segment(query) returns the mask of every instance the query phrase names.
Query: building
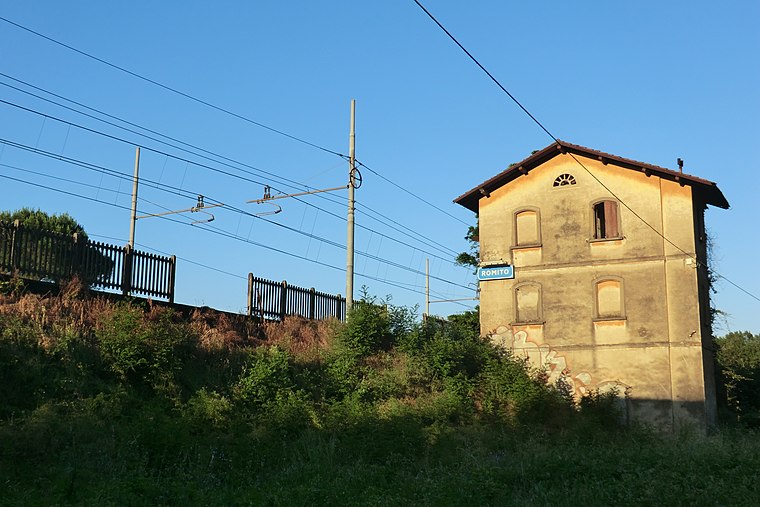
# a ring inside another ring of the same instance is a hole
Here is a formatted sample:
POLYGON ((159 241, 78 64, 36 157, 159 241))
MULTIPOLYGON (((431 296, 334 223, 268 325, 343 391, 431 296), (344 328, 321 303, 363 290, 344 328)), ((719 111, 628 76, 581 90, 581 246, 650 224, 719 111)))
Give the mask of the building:
POLYGON ((481 332, 545 369, 551 382, 563 378, 578 396, 594 388, 603 391, 614 387, 627 395, 624 403, 626 416, 666 427, 678 427, 685 423, 704 427, 715 420, 715 389, 709 296, 710 287, 704 217, 707 204, 726 209, 729 205, 715 183, 683 173, 679 159, 679 170, 670 170, 560 141, 538 151, 454 200, 479 215, 481 332))

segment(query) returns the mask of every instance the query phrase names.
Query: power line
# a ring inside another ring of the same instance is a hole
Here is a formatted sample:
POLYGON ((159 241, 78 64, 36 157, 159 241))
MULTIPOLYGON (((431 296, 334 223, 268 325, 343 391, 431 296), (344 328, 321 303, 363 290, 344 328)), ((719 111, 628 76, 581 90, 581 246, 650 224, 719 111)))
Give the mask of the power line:
POLYGON ((461 223, 468 226, 471 225, 466 222, 428 201, 407 189, 403 186, 396 183, 366 165, 360 161, 356 160, 357 164, 365 168, 369 171, 392 185, 401 190, 431 207, 461 223))
MULTIPOLYGON (((0 20, 60 46, 134 77, 186 98, 254 125, 285 137, 320 150, 346 159, 345 155, 274 128, 232 111, 224 108, 152 79, 67 44, 1 16, 0 20)), ((467 225, 467 223, 412 193, 371 169, 360 163, 373 173, 447 215, 467 225)))
MULTIPOLYGON (((195 225, 165 216, 157 218, 182 225, 191 226, 201 230, 246 243, 279 253, 302 260, 313 263, 339 271, 343 271, 344 268, 335 266, 330 264, 303 256, 241 237, 220 229, 201 225, 195 225)), ((131 209, 128 207, 105 201, 32 182, 0 174, 0 178, 3 178, 71 196, 114 207, 126 210, 131 209)), ((356 272, 357 276, 393 286, 401 289, 420 294, 424 294, 424 292, 418 291, 405 286, 400 282, 381 279, 364 273, 356 272)))
MULTIPOLYGON (((196 261, 190 259, 182 256, 176 256, 176 258, 184 262, 227 275, 236 278, 246 280, 248 277, 237 274, 196 261)), ((161 254, 167 256, 175 255, 173 253, 160 250, 138 242, 134 243, 143 249, 161 254)), ((113 241, 126 243, 127 241, 123 238, 119 238, 105 235, 89 233, 88 237, 96 237, 113 241)))
MULTIPOLYGON (((32 84, 0 72, 0 76, 7 78, 39 91, 120 122, 172 141, 201 152, 235 164, 249 168, 274 180, 280 180, 284 185, 293 188, 302 188, 310 189, 310 187, 298 182, 278 175, 269 171, 241 162, 162 133, 78 102, 32 84)), ((146 134, 81 111, 61 103, 6 83, 0 82, 4 86, 97 121, 160 143, 182 151, 235 169, 248 174, 255 175, 254 173, 189 150, 146 134)), ((43 115, 46 114, 28 108, 28 111, 43 115)), ((83 129, 82 125, 68 123, 72 126, 83 129)), ((53 117, 57 121, 66 123, 66 120, 53 117)), ((119 138, 115 140, 137 144, 119 138)), ((94 131, 101 135, 105 134, 100 131, 94 131)), ((11 105, 18 106, 17 104, 7 103, 11 105)))
POLYGON ((98 57, 48 36, 1 16, 0 20, 74 52, 115 69, 141 80, 149 83, 203 105, 272 132, 298 142, 340 157, 346 159, 345 155, 308 141, 293 135, 269 126, 237 113, 194 96, 175 88, 169 86, 98 57))
MULTIPOLYGON (((291 188, 298 188, 302 187, 307 190, 313 190, 311 186, 283 177, 262 169, 186 142, 100 110, 4 73, 0 72, 1 76, 39 91, 120 122, 156 135, 226 161, 246 167, 280 181, 291 188)), ((95 120, 120 129, 180 150, 219 163, 224 163, 167 142, 89 114, 9 84, 0 82, 4 86, 95 120)), ((382 220, 387 220, 406 229, 413 234, 413 238, 428 246, 436 248, 433 244, 446 248, 452 255, 457 255, 457 252, 389 218, 365 204, 356 203, 377 216, 366 215, 370 218, 398 232, 402 232, 382 220), (419 239, 424 238, 428 243, 419 239)), ((320 198, 334 203, 343 204, 322 194, 316 194, 320 198)), ((229 164, 223 164, 249 174, 254 174, 229 164)), ((60 119, 54 118, 58 121, 65 121, 60 119)), ((79 128, 83 126, 73 125, 79 128)), ((363 227, 360 223, 356 225, 363 227)), ((44 113, 33 111, 39 114, 44 113)), ((73 126, 69 122, 69 127, 73 126)))
MULTIPOLYGON (((232 163, 244 166, 283 182, 287 186, 294 188, 302 187, 310 191, 312 187, 242 162, 235 160, 129 121, 73 100, 1 72, 0 75, 29 87, 97 113, 172 141, 232 163)), ((0 82, 4 86, 95 120, 171 147, 235 169, 248 174, 254 174, 235 166, 210 158, 206 155, 200 154, 112 122, 78 110, 66 105, 30 92, 9 84, 0 82)), ((457 220, 466 225, 468 224, 375 171, 358 161, 356 162, 361 165, 379 177, 448 216, 457 220)), ((5 103, 55 120, 75 127, 107 136, 107 134, 55 117, 5 101, 0 101, 5 103)), ((438 249, 431 244, 441 245, 431 239, 414 232, 413 238, 428 246, 438 249), (428 242, 420 241, 420 237, 424 238, 428 242)), ((346 217, 341 217, 309 203, 305 200, 296 198, 300 202, 323 211, 344 221, 346 217)), ((369 217, 396 231, 402 232, 380 219, 369 217)), ((382 214, 368 206, 362 205, 368 210, 382 217, 382 214)), ((138 144, 124 139, 108 136, 112 139, 133 144, 138 144)), ((338 202, 336 201, 320 194, 319 197, 334 203, 338 202)), ((194 162, 190 162, 205 168, 209 167, 194 162)), ((265 184, 254 180, 247 180, 258 184, 265 184)), ((399 225, 396 221, 383 217, 388 220, 399 225)), ((458 252, 449 249, 455 256, 458 252)), ((155 152, 168 155, 152 148, 155 152)), ((360 224, 356 225, 361 228, 367 228, 360 224)), ((175 156, 179 160, 188 161, 175 156)), ((385 236, 393 241, 393 237, 385 236)), ((451 260, 440 258, 449 262, 451 260)))
MULTIPOLYGON (((302 235, 340 249, 345 249, 345 246, 338 242, 297 229, 293 227, 270 220, 233 206, 224 204, 224 208, 258 219, 297 234, 302 235)), ((423 272, 403 265, 397 262, 374 255, 367 252, 357 251, 357 254, 372 260, 403 270, 416 274, 424 274, 423 272)), ((11 142, 0 138, 0 142, 16 147, 20 146, 32 152, 42 154, 49 157, 78 165, 87 164, 80 161, 70 162, 68 158, 57 156, 45 151, 11 142)), ((471 288, 437 276, 430 278, 452 285, 468 289, 471 288)), ((104 170, 110 172, 116 172, 105 168, 92 169, 93 167, 82 166, 94 170, 104 170)), ((222 204, 221 202, 207 196, 207 201, 222 204)), ((207 225, 207 229, 217 229, 207 225)), ((103 201, 95 200, 98 203, 103 201)))
MULTIPOLYGON (((113 169, 57 154, 44 150, 19 143, 4 138, 0 138, 0 143, 6 146, 10 146, 18 149, 77 166, 116 178, 127 181, 132 181, 133 177, 113 169)), ((150 180, 146 178, 139 179, 145 186, 183 197, 194 197, 198 195, 196 192, 187 191, 182 189, 150 180)))
MULTIPOLYGON (((21 105, 0 99, 0 103, 15 107, 28 112, 52 119, 61 123, 71 126, 124 143, 132 145, 137 143, 109 134, 57 117, 52 116, 21 105)), ((206 169, 235 178, 264 186, 264 182, 255 180, 217 168, 168 153, 149 147, 143 147, 147 150, 156 153, 206 169)), ((60 104, 53 102, 57 105, 64 107, 78 113, 106 123, 111 125, 148 138, 163 144, 168 144, 165 142, 145 135, 101 119, 81 112, 60 104)), ((373 232, 390 240, 408 247, 417 249, 417 248, 401 240, 392 237, 370 228, 361 224, 357 224, 357 227, 373 232)), ((296 197, 294 199, 308 206, 312 207, 341 220, 345 222, 346 218, 323 208, 321 208, 305 200, 296 197)), ((428 251, 423 250, 431 256, 452 264, 457 265, 453 262, 448 258, 442 257, 428 251)), ((243 172, 248 172, 225 163, 214 160, 212 161, 219 163, 243 172)), ((424 244, 426 242, 420 240, 418 236, 410 236, 424 244)), ((190 152, 188 153, 208 159, 207 157, 190 152)), ((5 83, 0 83, 15 89, 18 89, 5 83)), ((191 146, 196 149, 207 151, 192 145, 191 146)), ((48 100, 32 94, 30 94, 43 100, 48 100)), ((157 134, 163 137, 170 138, 162 134, 157 134)), ((217 154, 213 154, 222 158, 226 158, 217 154)), ((189 144, 181 141, 177 141, 183 144, 189 144)), ((307 188, 310 187, 300 184, 298 184, 307 188)), ((435 243, 432 239, 427 241, 435 243)), ((246 165, 239 162, 234 162, 239 164, 246 165)), ((426 244, 433 248, 437 247, 426 244)), ((170 144, 168 146, 177 147, 170 144)), ((186 151, 183 148, 177 148, 186 151)), ((29 147, 27 149, 33 149, 29 147)), ((144 128, 139 126, 139 128, 144 128)), ((387 224, 382 224, 387 226, 387 224)))
MULTIPOLYGON (((533 115, 487 70, 431 13, 421 4, 419 0, 413 0, 468 57, 535 123, 556 143, 561 144, 560 140, 555 136, 533 115)), ((707 266, 696 258, 696 256, 677 245, 673 242, 635 211, 623 200, 607 186, 580 161, 572 152, 568 151, 568 153, 575 162, 581 167, 608 192, 638 219, 665 241, 685 255, 696 261, 698 265, 706 268, 707 266)), ((712 271, 716 276, 724 280, 747 295, 760 302, 760 298, 719 273, 712 271)))

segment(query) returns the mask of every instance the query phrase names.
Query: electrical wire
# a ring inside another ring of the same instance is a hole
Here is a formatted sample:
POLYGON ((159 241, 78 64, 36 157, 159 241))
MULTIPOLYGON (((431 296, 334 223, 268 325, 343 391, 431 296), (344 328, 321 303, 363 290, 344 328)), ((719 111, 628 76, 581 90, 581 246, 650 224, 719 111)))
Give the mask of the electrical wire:
MULTIPOLYGON (((265 218, 235 207, 228 205, 222 205, 227 209, 261 220, 294 233, 302 235, 340 249, 345 249, 345 245, 332 240, 309 233, 265 218)), ((419 275, 424 273, 396 262, 365 252, 356 250, 356 254, 384 264, 419 275)), ((469 287, 437 276, 431 278, 442 282, 467 289, 472 289, 469 287)), ((44 154, 53 158, 61 160, 58 156, 42 150, 25 147, 36 153, 44 154)), ((219 204, 224 204, 206 196, 207 202, 216 202, 219 204)), ((19 144, 0 139, 4 144, 13 145, 19 144)), ((217 228, 207 226, 202 228, 206 228, 212 230, 217 230, 217 228)), ((41 187, 50 189, 50 187, 43 186, 41 187)), ((97 202, 105 202, 94 199, 97 202)), ((167 210, 169 209, 161 206, 159 206, 167 210)), ((75 194, 68 193, 70 196, 75 194)))
MULTIPOLYGON (((179 150, 235 169, 247 174, 256 176, 260 173, 273 180, 279 180, 283 185, 300 190, 302 187, 309 190, 308 186, 298 182, 278 175, 269 171, 226 157, 222 155, 129 121, 65 97, 27 82, 0 72, 0 76, 10 79, 29 87, 125 124, 183 145, 179 146, 132 129, 79 110, 48 98, 36 94, 1 81, 0 84, 24 94, 44 101, 94 120, 163 144, 179 150), (249 168, 255 172, 248 171, 206 156, 211 155, 225 161, 249 168), (206 154, 197 153, 186 148, 190 148, 206 154)), ((118 138, 119 141, 134 144, 141 144, 118 138)), ((78 128, 84 128, 80 125, 69 122, 69 126, 74 126, 78 128)), ((66 121, 59 118, 52 118, 59 122, 66 123, 66 121)), ((28 111, 40 114, 46 114, 33 110, 28 111)), ((102 131, 95 131, 102 136, 102 131)), ((18 105, 10 103, 9 105, 18 105)))
MULTIPOLYGON (((241 237, 220 229, 207 227, 203 225, 194 225, 188 222, 184 222, 167 216, 160 216, 159 218, 164 220, 182 225, 189 226, 228 238, 246 243, 279 253, 305 261, 317 264, 338 271, 345 271, 345 268, 340 267, 303 256, 241 237)), ((101 204, 126 210, 131 210, 128 207, 82 195, 56 188, 0 174, 0 178, 8 179, 14 181, 44 189, 83 199, 101 204)), ((419 294, 425 293, 405 286, 399 282, 379 278, 355 271, 355 275, 364 278, 375 281, 419 294)))
MULTIPOLYGON (((190 259, 182 256, 175 256, 179 260, 210 270, 236 278, 246 280, 248 277, 237 274, 196 261, 190 259)), ((123 243, 127 243, 125 239, 100 234, 88 233, 88 237, 94 237, 123 243)), ((134 243, 145 250, 167 256, 173 255, 172 253, 160 250, 138 242, 134 243)))
MULTIPOLYGON (((429 11, 428 11, 419 0, 413 0, 424 12, 495 84, 538 126, 556 143, 561 144, 561 141, 548 130, 529 110, 497 80, 429 11)), ((700 266, 707 268, 695 255, 683 249, 668 238, 634 210, 623 200, 619 197, 581 162, 572 152, 568 151, 571 158, 631 213, 666 242, 679 251, 696 262, 700 266)), ((731 285, 752 298, 760 302, 760 297, 752 293, 718 272, 712 271, 715 276, 727 282, 731 285)))
MULTIPOLYGON (((93 129, 56 117, 7 101, 0 99, 0 103, 4 103, 9 106, 16 107, 22 110, 48 118, 52 119, 61 123, 71 126, 121 142, 132 145, 137 144, 131 141, 121 138, 93 129)), ((248 178, 239 175, 190 160, 149 147, 143 147, 144 149, 202 168, 217 172, 231 177, 263 186, 267 185, 266 183, 248 178)), ((67 106, 52 102, 52 103, 100 121, 103 121, 108 124, 148 138, 161 143, 168 144, 165 142, 123 127, 76 110, 67 106)), ((342 221, 346 221, 346 217, 337 214, 308 202, 295 196, 294 199, 306 205, 319 210, 342 221)), ((390 240, 411 248, 416 248, 408 243, 375 230, 361 224, 357 224, 357 227, 373 232, 390 240)), ((423 250, 431 256, 452 264, 456 266, 456 263, 447 258, 425 250, 423 250)), ((407 236, 413 238, 429 247, 442 251, 429 243, 435 243, 430 239, 427 243, 421 240, 419 235, 407 236)), ((213 160, 213 161, 250 174, 249 172, 219 161, 213 160)), ((208 159, 208 157, 191 152, 188 153, 208 159)), ((170 144, 168 145, 182 150, 187 152, 189 151, 170 144)), ((0 84, 16 89, 18 88, 0 82, 0 84)), ((207 151, 192 145, 193 148, 203 151, 207 151)), ((48 100, 33 94, 32 95, 43 100, 48 100)), ((157 134, 167 138, 174 139, 162 134, 157 134)), ((217 154, 213 154, 222 158, 227 158, 217 154)), ((235 161, 236 164, 247 165, 239 162, 235 161)), ((268 174, 272 174, 262 170, 257 169, 268 174)), ((183 144, 189 145, 181 141, 177 141, 183 144)), ((399 232, 397 228, 389 226, 399 232)), ((310 187, 300 184, 298 184, 307 188, 310 187)), ((292 182, 294 180, 287 180, 292 182)), ((282 190, 274 189, 278 191, 282 190)))
POLYGON ((48 36, 1 16, 0 20, 81 55, 120 71, 131 76, 208 107, 282 136, 320 150, 324 152, 348 159, 345 155, 277 129, 269 126, 237 113, 169 86, 98 57, 48 36))
POLYGON ((470 224, 444 210, 412 192, 403 186, 396 183, 376 171, 360 161, 356 159, 356 163, 387 182, 431 207, 465 225, 469 226, 470 224))
MULTIPOLYGON (((188 147, 206 154, 215 156, 222 160, 247 167, 257 172, 278 180, 286 186, 299 189, 314 190, 310 186, 275 174, 271 172, 224 156, 140 125, 118 117, 55 93, 4 73, 0 72, 1 76, 16 82, 110 118, 188 147)), ((156 138, 112 122, 78 110, 7 83, 0 82, 4 86, 33 97, 55 105, 92 119, 180 150, 236 169, 247 174, 255 174, 238 167, 230 165, 156 138)), ((377 216, 368 215, 373 220, 399 232, 397 228, 383 221, 387 220, 396 224, 400 224, 366 205, 361 205, 366 209, 377 216)), ((416 240, 430 247, 438 249, 434 245, 444 246, 439 243, 422 235, 415 231, 411 231, 416 240)), ((401 187, 387 178, 378 174, 378 176, 416 197, 416 195, 401 187)), ((338 202, 322 194, 315 194, 320 198, 334 203, 338 202)), ((422 199, 427 204, 448 215, 445 211, 422 199)), ((295 199, 310 206, 316 207, 300 199, 295 199)), ((457 252, 449 249, 455 257, 457 252)), ((57 121, 66 122, 58 118, 53 118, 57 121)), ((73 124, 75 127, 82 128, 82 126, 73 124)), ((362 224, 357 224, 358 227, 363 228, 362 224)), ((73 123, 68 123, 69 129, 73 123)), ((345 217, 340 217, 345 221, 345 217)), ((374 170, 370 170, 376 174, 374 170)))

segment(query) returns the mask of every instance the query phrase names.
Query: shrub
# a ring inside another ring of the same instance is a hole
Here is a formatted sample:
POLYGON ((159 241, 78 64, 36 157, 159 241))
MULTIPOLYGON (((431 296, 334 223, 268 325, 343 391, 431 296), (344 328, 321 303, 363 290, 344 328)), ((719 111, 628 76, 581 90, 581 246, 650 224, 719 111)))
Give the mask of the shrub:
POLYGON ((476 334, 471 333, 460 327, 429 321, 417 330, 407 335, 400 345, 400 349, 404 351, 417 360, 419 364, 432 378, 440 381, 446 378, 463 378, 472 379, 479 374, 489 357, 493 356, 496 352, 492 345, 483 340, 476 334))
POLYGON ((716 359, 721 403, 733 416, 739 422, 753 426, 760 426, 760 335, 744 332, 733 332, 715 340, 717 350, 716 359))
POLYGON ((233 389, 235 400, 251 409, 258 410, 264 407, 275 405, 281 401, 288 399, 289 395, 296 390, 296 384, 293 378, 292 359, 289 354, 277 346, 261 347, 250 353, 238 380, 233 389))
POLYGON ((391 321, 387 307, 380 305, 373 299, 364 299, 356 302, 348 314, 345 326, 339 331, 338 344, 345 352, 361 357, 366 356, 374 352, 389 347, 391 340, 391 321))
POLYGON ((111 371, 127 384, 139 389, 148 388, 152 391, 175 395, 177 390, 176 377, 190 351, 191 334, 187 326, 174 321, 174 312, 168 309, 154 308, 147 316, 139 306, 128 304, 120 304, 115 306, 112 312, 103 318, 96 331, 96 335, 104 362, 111 371))
POLYGON ((527 361, 514 358, 511 354, 503 352, 488 359, 478 385, 478 399, 482 412, 495 420, 534 424, 549 425, 562 422, 561 419, 569 416, 572 411, 572 402, 564 397, 560 391, 546 383, 543 377, 532 372, 527 361))
POLYGON ((219 428, 228 422, 232 409, 232 405, 229 399, 213 391, 208 391, 204 388, 200 388, 188 401, 183 410, 183 415, 190 423, 192 427, 198 430, 202 430, 210 428, 219 428))
POLYGON ((48 361, 43 349, 38 344, 37 334, 30 323, 16 317, 0 316, 0 401, 0 418, 5 418, 20 410, 33 409, 44 395, 47 384, 48 361))

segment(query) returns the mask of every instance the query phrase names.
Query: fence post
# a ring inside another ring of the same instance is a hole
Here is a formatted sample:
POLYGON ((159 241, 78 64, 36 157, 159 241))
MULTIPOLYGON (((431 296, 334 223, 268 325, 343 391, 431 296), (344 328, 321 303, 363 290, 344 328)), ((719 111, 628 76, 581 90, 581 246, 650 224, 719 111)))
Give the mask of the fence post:
POLYGON ((122 285, 122 294, 126 296, 130 294, 131 290, 132 272, 132 247, 128 244, 123 248, 124 256, 124 260, 122 268, 122 275, 121 279, 122 285))
POLYGON ((252 317, 253 313, 253 274, 249 272, 248 276, 247 293, 247 313, 248 317, 252 317))
POLYGON ((14 229, 13 230, 11 242, 11 270, 13 277, 18 275, 20 256, 21 248, 19 244, 21 232, 20 234, 21 225, 18 219, 13 222, 14 229))
POLYGON ((96 272, 93 266, 90 266, 88 248, 88 241, 83 239, 79 233, 73 233, 74 246, 69 265, 67 267, 71 276, 78 275, 82 283, 88 286, 97 280, 96 272))
POLYGON ((172 255, 170 258, 169 286, 169 303, 172 304, 174 303, 175 295, 176 270, 176 256, 172 255))
POLYGON ((281 284, 280 314, 281 321, 284 321, 286 313, 287 307, 287 283, 284 279, 281 284))
POLYGON ((335 315, 338 320, 342 320, 341 317, 342 311, 341 313, 342 307, 342 296, 339 294, 337 294, 336 301, 336 313, 335 315))
POLYGON ((315 289, 312 287, 309 291, 309 309, 308 318, 312 320, 315 318, 315 289))

